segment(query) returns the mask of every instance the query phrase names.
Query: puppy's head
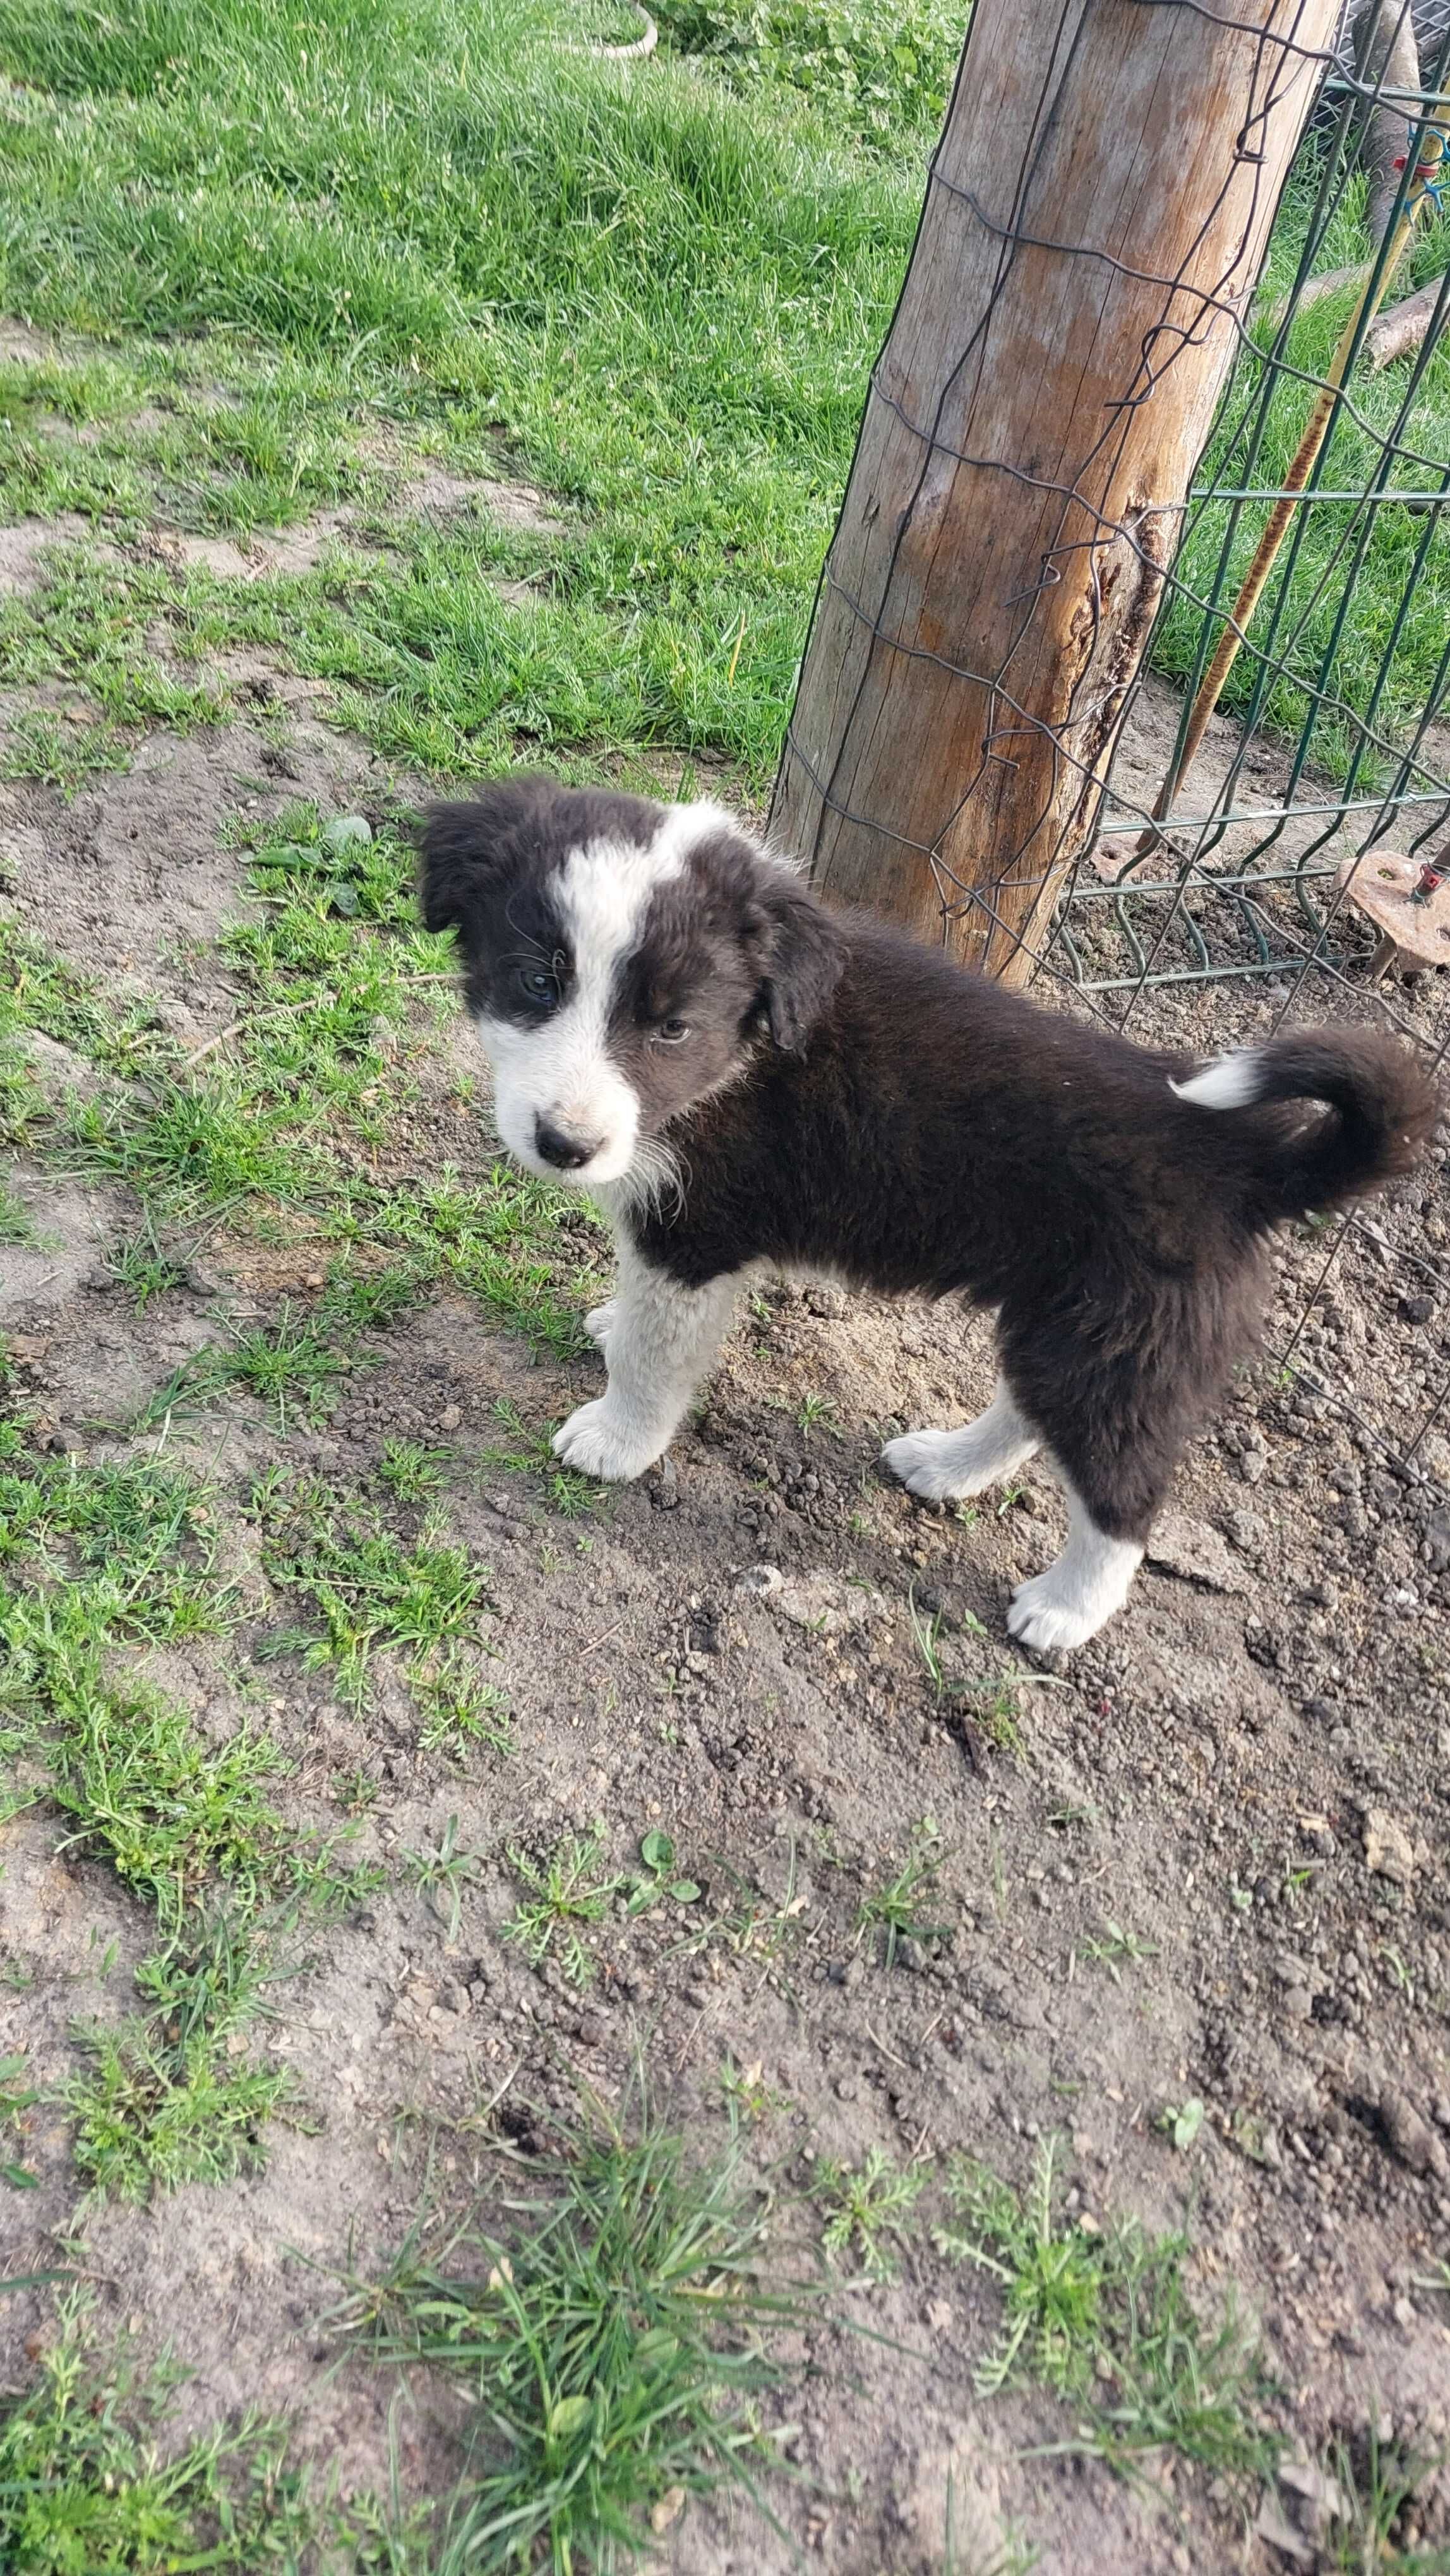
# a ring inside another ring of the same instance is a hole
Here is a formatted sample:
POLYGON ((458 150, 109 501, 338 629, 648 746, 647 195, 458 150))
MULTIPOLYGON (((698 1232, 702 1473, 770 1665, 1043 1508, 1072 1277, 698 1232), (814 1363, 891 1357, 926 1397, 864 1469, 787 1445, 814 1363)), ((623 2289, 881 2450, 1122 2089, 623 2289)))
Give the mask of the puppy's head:
POLYGON ((733 1078, 758 1042, 798 1050, 830 996, 841 969, 839 933, 791 873, 767 859, 720 807, 706 803, 669 806, 535 777, 498 782, 469 802, 437 806, 427 817, 422 837, 422 902, 429 929, 456 928, 464 961, 467 1000, 494 1073, 497 1128, 513 1156, 537 1174, 592 1186, 626 1178, 644 1146, 686 1108, 733 1078))

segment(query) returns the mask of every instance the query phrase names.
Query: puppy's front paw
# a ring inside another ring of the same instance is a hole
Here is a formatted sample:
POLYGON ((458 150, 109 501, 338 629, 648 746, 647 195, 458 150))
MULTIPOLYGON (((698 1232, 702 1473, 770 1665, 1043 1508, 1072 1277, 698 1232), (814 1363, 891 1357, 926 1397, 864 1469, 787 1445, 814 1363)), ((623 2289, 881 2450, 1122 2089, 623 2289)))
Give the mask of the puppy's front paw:
POLYGON ((615 1319, 617 1301, 611 1299, 588 1312, 584 1319, 584 1330, 602 1351, 606 1346, 608 1335, 615 1319))
POLYGON ((942 1503, 956 1498, 962 1488, 952 1472, 953 1452, 959 1437, 949 1432, 929 1430, 906 1435, 889 1441, 880 1452, 884 1466, 912 1492, 930 1503, 942 1503))
POLYGON ((662 1447, 623 1432, 611 1414, 607 1396, 579 1406, 555 1435, 551 1446, 566 1466, 604 1481, 630 1481, 639 1476, 658 1456, 662 1447))
POLYGON ((1073 1650, 1089 1639, 1118 1605, 1117 1599, 1102 1605, 1085 1605, 1081 1599, 1064 1598, 1051 1569, 1023 1583, 1013 1595, 1007 1618, 1008 1631, 1017 1642, 1039 1653, 1073 1650))

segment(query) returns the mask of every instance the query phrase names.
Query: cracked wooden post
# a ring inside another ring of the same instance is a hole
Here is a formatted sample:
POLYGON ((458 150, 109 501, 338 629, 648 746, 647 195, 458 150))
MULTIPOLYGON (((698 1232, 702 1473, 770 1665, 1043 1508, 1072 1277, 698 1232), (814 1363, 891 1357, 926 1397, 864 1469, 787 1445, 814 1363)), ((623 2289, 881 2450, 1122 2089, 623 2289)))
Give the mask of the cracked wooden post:
POLYGON ((770 818, 775 845, 803 860, 826 899, 869 905, 1007 981, 1025 981, 1065 872, 1092 832, 1103 773, 1175 547, 1183 499, 1235 349, 1286 170, 1321 74, 1340 0, 1238 0, 1212 14, 1177 0, 977 0, 898 309, 877 367, 810 634, 770 818))

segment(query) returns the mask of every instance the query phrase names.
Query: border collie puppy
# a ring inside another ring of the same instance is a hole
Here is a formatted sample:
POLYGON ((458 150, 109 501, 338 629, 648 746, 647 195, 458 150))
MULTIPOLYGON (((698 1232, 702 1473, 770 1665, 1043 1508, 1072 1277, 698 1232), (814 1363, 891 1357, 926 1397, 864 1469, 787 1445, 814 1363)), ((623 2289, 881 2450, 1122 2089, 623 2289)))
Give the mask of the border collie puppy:
POLYGON ((829 912, 715 804, 669 805, 527 777, 432 810, 423 829, 422 902, 429 929, 459 932, 467 1002, 492 1069, 500 1137, 528 1171, 585 1189, 607 1208, 618 1240, 618 1293, 587 1320, 607 1362, 607 1392, 577 1409, 553 1442, 565 1463, 604 1480, 633 1480, 666 1450, 717 1353, 742 1283, 757 1271, 822 1273, 882 1292, 957 1293, 996 1312, 1000 1374, 992 1403, 965 1428, 922 1430, 885 1446, 885 1464, 917 1494, 939 1504, 979 1493, 1044 1448, 1067 1489, 1070 1533, 1063 1554, 1013 1595, 1009 1631, 1036 1651, 1079 1647, 1123 1603, 1180 1451, 1257 1335, 1266 1293, 1266 1238, 1282 1219, 1343 1204, 1412 1167, 1436 1116, 1435 1096, 1406 1050, 1363 1029, 1291 1033, 1201 1069, 1035 1005, 870 917, 829 912))

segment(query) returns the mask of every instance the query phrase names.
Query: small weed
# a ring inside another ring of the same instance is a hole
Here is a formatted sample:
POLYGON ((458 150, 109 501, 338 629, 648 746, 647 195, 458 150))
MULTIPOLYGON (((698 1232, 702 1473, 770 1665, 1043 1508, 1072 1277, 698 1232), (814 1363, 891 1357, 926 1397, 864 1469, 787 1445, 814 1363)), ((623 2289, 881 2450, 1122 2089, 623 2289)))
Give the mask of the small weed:
POLYGON ((770 2087, 765 2081, 763 2061, 755 2060, 743 2066, 728 2058, 720 2069, 718 2079, 721 2093, 732 2112, 757 2125, 787 2106, 787 2098, 770 2087))
POLYGON ((18 2189, 34 2188, 38 2178, 18 2157, 6 2155, 5 2132, 20 2132, 26 2112, 42 2099, 41 2094, 24 2081, 28 2072, 26 2058, 19 2053, 0 2057, 0 2181, 18 2189))
POLYGON ((92 2071, 73 2080, 66 2097, 75 2123, 74 2154, 82 2178, 106 2195, 140 2202, 192 2182, 221 2183, 266 2161, 260 2132, 293 2097, 293 2080, 287 2070, 258 2067, 246 2055, 246 2030, 259 2012, 262 1989, 275 1972, 262 1932, 220 1915, 208 1923, 192 1922, 137 1970, 137 1985, 149 2005, 144 2015, 112 2027, 94 2026, 80 2034, 95 2061, 92 2071))
POLYGON ((1194 2097, 1177 2106, 1167 2105, 1158 2115, 1153 2125, 1170 2139, 1179 2153, 1188 2153, 1197 2141, 1205 2116, 1205 2107, 1201 2099, 1194 2097))
POLYGON ((565 1973, 581 1985, 593 1975, 593 1963, 578 1927, 603 1920, 613 1899, 628 1883, 618 1875, 605 1878, 594 1876, 602 1850, 602 1837, 598 1834, 567 1837, 542 1861, 517 1846, 509 1845, 506 1858, 528 1893, 503 1929, 504 1937, 518 1943, 535 1966, 540 1965, 556 1944, 565 1973))
POLYGON ((424 1895, 434 1916, 446 1926, 446 1941, 450 1947, 456 1942, 461 1924, 464 1893, 477 1876, 477 1855, 457 1847, 458 1817, 451 1813, 436 1849, 405 1850, 400 1857, 407 1881, 424 1895))
POLYGON ((436 2564, 489 2576, 535 2564, 563 2571, 631 2562, 674 2524, 691 2496, 737 2485, 761 2505, 757 2479, 779 2456, 760 2420, 762 2401, 785 2384, 789 2370, 770 2351, 777 2333, 802 2327, 816 2312, 809 2295, 761 2285, 768 2244, 766 2204, 744 2187, 734 2155, 703 2169, 689 2165, 683 2143, 646 2120, 637 2140, 610 2129, 571 2141, 567 2161, 543 2172, 518 2214, 528 2224, 508 2242, 463 2231, 430 2263, 415 2232, 381 2282, 355 2283, 335 2322, 386 2367, 431 2362, 461 2376, 478 2409, 476 2462, 453 2502, 436 2564))
POLYGON ((469 1744, 482 1743, 503 1754, 512 1754, 514 1745, 507 1693, 480 1673, 476 1657, 466 1647, 456 1646, 411 1665, 407 1678, 425 1720, 418 1739, 421 1749, 456 1761, 469 1744))
POLYGON ((906 1937, 923 1944, 948 1939, 951 1927, 928 1918, 922 1905, 933 1902, 945 1853, 934 1819, 927 1815, 913 1830, 909 1852, 895 1875, 882 1890, 864 1897, 858 1910, 856 1928, 858 1942, 864 1932, 878 1927, 883 1935, 883 1962, 888 1967, 894 1966, 900 1941, 906 1937))
POLYGON ((894 2248, 902 2247, 916 2234, 915 2208, 927 2181, 926 2173, 911 2166, 897 2167, 882 2149, 872 2148, 858 2168, 821 2159, 812 2191, 826 2216, 822 2241, 828 2255, 849 2254, 855 2257, 865 2279, 881 2283, 894 2278, 899 2263, 894 2248))
POLYGON ((431 1446, 415 1441, 394 1439, 386 1442, 377 1472, 379 1481, 402 1503, 426 1500, 438 1492, 443 1484, 442 1470, 453 1453, 445 1446, 431 1446))
POLYGON ((236 2576, 296 2566, 316 2527, 299 2478, 287 2469, 277 2436, 250 2418, 234 2433, 219 2432, 182 2446, 160 2440, 171 2391, 185 2374, 165 2363, 143 2376, 130 2361, 124 2343, 98 2359, 83 2293, 62 2292, 55 2338, 41 2351, 34 2383, 25 2393, 0 2397, 0 2565, 23 2576, 164 2576, 168 2569, 209 2567, 236 2576))
POLYGON ((685 1906, 697 1902, 703 1893, 701 1886, 689 1877, 675 1875, 675 1848, 671 1838, 658 1829, 644 1834, 640 1844, 641 1869, 631 1881, 627 1910, 631 1917, 645 1912, 665 1897, 685 1906))
POLYGON ((808 1438, 818 1429, 838 1438, 842 1437, 835 1404, 832 1400, 817 1393, 808 1393, 801 1403, 796 1417, 798 1429, 808 1438))
POLYGON ((1120 1963, 1125 1960, 1132 1964, 1157 1955, 1155 1945, 1124 1929, 1111 1918, 1104 1917, 1103 1937, 1081 1943, 1081 1955, 1096 1964, 1104 1966, 1115 1984, 1121 1983, 1120 1963))
POLYGON ((983 2395, 1034 2383, 1071 2402, 1083 2422, 1065 2447, 1090 2451, 1126 2473, 1145 2455, 1168 2446, 1246 2492, 1271 2469, 1277 2445, 1255 2420, 1265 2388, 1252 2341, 1230 2308, 1214 2326, 1199 2319, 1182 2276, 1189 2247, 1181 2235, 1152 2239, 1128 2222, 1107 2233, 1079 2221, 1059 2222, 1054 2205, 1054 2149, 1050 2141, 1040 2153, 1030 2186, 1022 2196, 970 2158, 950 2159, 945 2186, 952 2217, 932 2233, 941 2254, 986 2272, 1001 2287, 1005 2314, 997 2345, 976 2376, 983 2395))

